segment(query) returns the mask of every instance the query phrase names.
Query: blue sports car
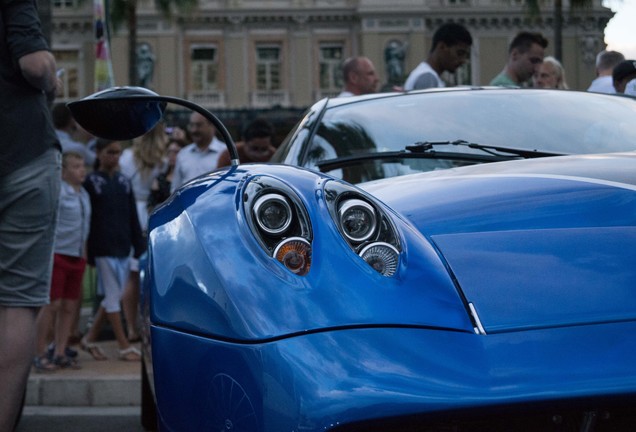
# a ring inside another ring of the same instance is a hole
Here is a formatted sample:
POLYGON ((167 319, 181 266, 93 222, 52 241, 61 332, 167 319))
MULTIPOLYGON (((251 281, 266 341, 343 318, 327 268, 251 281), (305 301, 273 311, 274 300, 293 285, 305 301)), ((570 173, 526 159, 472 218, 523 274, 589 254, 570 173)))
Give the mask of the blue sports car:
MULTIPOLYGON (((234 164, 189 182, 152 214, 142 284, 142 314, 144 319, 143 424, 164 431, 337 432, 520 431, 633 431, 636 427, 636 152, 636 100, 627 97, 517 89, 465 89, 454 91, 388 95, 321 102, 310 109, 274 158, 280 163, 240 165, 230 136, 225 136, 234 164), (484 97, 482 110, 492 110, 498 96, 506 107, 493 125, 472 125, 472 117, 447 118, 446 130, 423 127, 430 107, 461 96, 465 99, 484 97), (522 105, 544 98, 543 125, 526 118, 514 124, 503 119, 517 100, 522 105), (577 116, 558 111, 572 99, 582 121, 571 127, 577 116), (579 133, 577 141, 566 133, 545 142, 545 130, 579 133), (453 121, 468 126, 461 134, 450 126, 453 121), (422 122, 406 117, 419 109, 422 122), (402 125, 390 120, 398 112, 402 125), (590 116, 591 107, 604 107, 590 116)), ((117 138, 143 133, 159 119, 166 103, 182 102, 135 89, 116 89, 70 104, 78 122, 96 135, 117 138)))

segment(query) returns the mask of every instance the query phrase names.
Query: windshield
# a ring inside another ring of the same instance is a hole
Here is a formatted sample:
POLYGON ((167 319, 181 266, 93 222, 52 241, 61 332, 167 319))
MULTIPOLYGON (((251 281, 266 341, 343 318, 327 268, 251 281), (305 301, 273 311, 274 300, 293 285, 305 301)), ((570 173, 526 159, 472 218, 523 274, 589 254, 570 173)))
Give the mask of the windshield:
MULTIPOLYGON (((496 89, 470 90, 420 93, 354 101, 327 109, 307 149, 303 153, 302 165, 316 169, 323 161, 379 152, 399 152, 417 143, 461 140, 482 145, 568 154, 618 152, 636 150, 636 100, 624 97, 573 91, 559 91, 496 89)), ((346 175, 346 166, 327 172, 353 182, 358 182, 423 170, 444 169, 467 164, 487 162, 472 159, 460 160, 441 159, 439 164, 430 161, 380 159, 359 161, 366 166, 361 173, 346 175)), ((461 146, 435 146, 430 150, 441 156, 445 153, 483 155, 483 150, 461 146)))

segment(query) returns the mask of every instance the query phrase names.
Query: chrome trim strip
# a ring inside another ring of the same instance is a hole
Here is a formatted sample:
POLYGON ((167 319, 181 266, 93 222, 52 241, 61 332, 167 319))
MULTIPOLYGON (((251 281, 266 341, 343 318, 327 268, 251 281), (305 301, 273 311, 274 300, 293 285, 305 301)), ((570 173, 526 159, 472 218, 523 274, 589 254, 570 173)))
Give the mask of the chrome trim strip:
POLYGON ((469 308, 471 315, 472 316, 477 327, 474 329, 476 334, 485 335, 486 335, 486 332, 477 313, 477 312, 473 303, 468 303, 469 308))

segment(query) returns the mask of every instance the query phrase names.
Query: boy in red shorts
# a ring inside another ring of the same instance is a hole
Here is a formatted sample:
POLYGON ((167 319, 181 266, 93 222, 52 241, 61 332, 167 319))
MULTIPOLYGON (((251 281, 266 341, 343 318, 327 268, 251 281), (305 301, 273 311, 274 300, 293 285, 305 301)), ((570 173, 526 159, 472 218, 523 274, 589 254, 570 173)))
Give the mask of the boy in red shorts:
POLYGON ((50 294, 50 304, 43 307, 38 314, 37 324, 38 328, 37 355, 34 359, 34 368, 40 372, 47 372, 66 367, 79 367, 71 350, 67 349, 67 342, 75 321, 75 312, 80 302, 83 277, 86 265, 86 242, 88 235, 91 213, 90 197, 82 185, 87 175, 83 156, 72 151, 63 154, 62 165, 62 180, 59 204, 58 222, 55 236, 53 269, 50 294), (47 346, 53 333, 54 350, 52 356, 47 354, 47 346))

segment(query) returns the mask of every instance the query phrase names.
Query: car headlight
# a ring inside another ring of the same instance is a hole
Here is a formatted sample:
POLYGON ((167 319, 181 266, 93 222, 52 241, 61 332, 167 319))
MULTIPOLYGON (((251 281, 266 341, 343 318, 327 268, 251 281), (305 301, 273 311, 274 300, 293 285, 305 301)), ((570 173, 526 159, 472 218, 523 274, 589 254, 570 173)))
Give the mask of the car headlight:
POLYGON ((384 276, 393 276, 398 270, 401 249, 397 232, 391 220, 373 199, 351 186, 337 181, 331 181, 325 184, 324 195, 331 215, 344 239, 353 251, 358 255, 372 268, 384 276))
POLYGON ((351 199, 343 202, 340 206, 338 214, 339 216, 340 229, 347 238, 353 242, 357 243, 361 243, 369 239, 375 232, 377 225, 377 221, 375 209, 367 202, 357 199, 351 199))
POLYGON ((291 208, 286 199, 280 194, 271 193, 262 196, 257 199, 253 208, 254 216, 260 228, 269 234, 279 234, 285 232, 290 226, 292 219, 292 213, 291 208))
POLYGON ((309 272, 311 265, 313 235, 307 211, 295 192, 287 185, 279 180, 264 176, 260 176, 250 179, 243 192, 244 212, 247 221, 255 237, 263 249, 292 273, 302 276, 309 272))

